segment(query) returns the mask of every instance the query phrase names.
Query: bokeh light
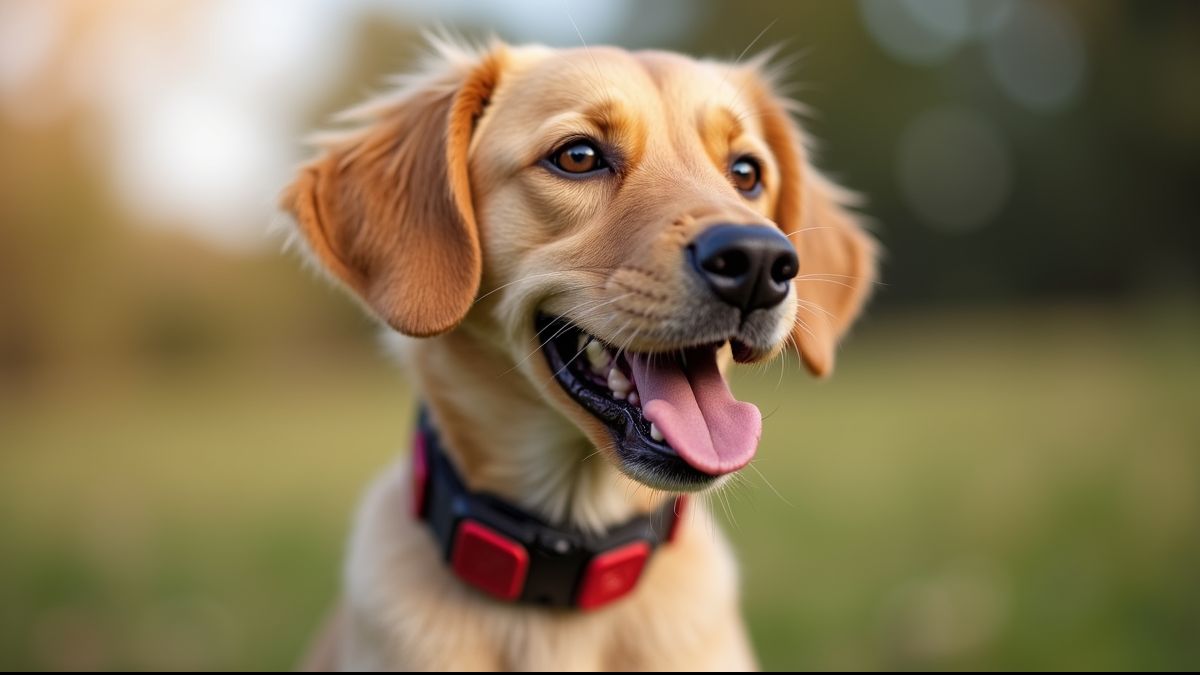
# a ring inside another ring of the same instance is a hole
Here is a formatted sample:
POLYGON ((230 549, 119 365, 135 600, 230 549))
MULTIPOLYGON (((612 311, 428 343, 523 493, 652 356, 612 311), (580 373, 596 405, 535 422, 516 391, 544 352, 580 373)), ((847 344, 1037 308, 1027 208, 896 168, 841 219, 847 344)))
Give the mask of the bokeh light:
POLYGON ((1024 1, 1015 3, 1014 9, 986 39, 986 54, 989 71, 1006 93, 1019 103, 1037 111, 1056 111, 1076 101, 1085 83, 1086 69, 1086 55, 1080 35, 1072 17, 1054 4, 1024 1))
POLYGON ((968 3, 947 0, 858 0, 866 26, 876 40, 891 56, 905 62, 922 65, 933 64, 950 56, 969 36, 968 3))
POLYGON ((940 108, 921 114, 904 132, 899 141, 897 175, 906 199, 922 222, 942 231, 960 233, 977 229, 994 221, 1008 196, 1013 181, 1011 161, 1002 134, 982 115, 960 108, 940 108))

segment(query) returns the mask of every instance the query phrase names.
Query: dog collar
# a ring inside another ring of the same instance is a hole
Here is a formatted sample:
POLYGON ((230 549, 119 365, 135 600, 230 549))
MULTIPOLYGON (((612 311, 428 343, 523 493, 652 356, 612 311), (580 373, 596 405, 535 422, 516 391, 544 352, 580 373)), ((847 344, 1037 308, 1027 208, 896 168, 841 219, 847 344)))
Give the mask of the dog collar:
POLYGON ((496 598, 549 607, 568 607, 589 610, 599 608, 625 596, 636 587, 647 561, 658 546, 673 541, 687 503, 685 494, 677 497, 650 514, 632 519, 599 536, 574 528, 554 526, 493 494, 470 491, 444 450, 425 410, 421 410, 412 455, 412 515, 427 523, 447 564, 462 581, 496 598))

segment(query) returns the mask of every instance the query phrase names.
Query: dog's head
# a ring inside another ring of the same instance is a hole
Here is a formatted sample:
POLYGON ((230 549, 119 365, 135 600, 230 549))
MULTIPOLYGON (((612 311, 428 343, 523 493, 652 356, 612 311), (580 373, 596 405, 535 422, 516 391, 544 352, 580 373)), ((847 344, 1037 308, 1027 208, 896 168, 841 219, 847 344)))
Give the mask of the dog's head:
POLYGON ((748 463, 762 430, 759 409, 733 399, 722 373, 728 363, 769 360, 793 342, 810 371, 821 377, 832 369, 836 343, 859 311, 873 281, 875 248, 845 207, 841 191, 818 174, 807 160, 801 134, 757 62, 742 66, 697 61, 674 54, 602 48, 561 50, 496 45, 478 54, 445 49, 435 64, 394 96, 358 110, 363 128, 324 140, 324 153, 304 168, 283 197, 314 257, 395 331, 423 338, 451 331, 465 321, 482 325, 546 401, 571 420, 628 475, 650 485, 675 489, 699 489, 748 463))

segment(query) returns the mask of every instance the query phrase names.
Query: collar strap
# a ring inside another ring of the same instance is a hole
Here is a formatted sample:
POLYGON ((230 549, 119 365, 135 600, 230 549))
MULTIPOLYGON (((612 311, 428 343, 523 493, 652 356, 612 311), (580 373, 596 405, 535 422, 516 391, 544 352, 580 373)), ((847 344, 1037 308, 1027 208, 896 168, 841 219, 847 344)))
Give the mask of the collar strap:
POLYGON ((574 528, 554 526, 493 494, 470 491, 444 450, 425 410, 421 410, 412 456, 413 501, 411 506, 414 516, 428 524, 444 559, 461 580, 499 599, 551 607, 567 607, 588 610, 604 606, 634 590, 650 556, 658 546, 673 540, 686 505, 686 495, 678 496, 650 514, 631 519, 599 536, 574 528))

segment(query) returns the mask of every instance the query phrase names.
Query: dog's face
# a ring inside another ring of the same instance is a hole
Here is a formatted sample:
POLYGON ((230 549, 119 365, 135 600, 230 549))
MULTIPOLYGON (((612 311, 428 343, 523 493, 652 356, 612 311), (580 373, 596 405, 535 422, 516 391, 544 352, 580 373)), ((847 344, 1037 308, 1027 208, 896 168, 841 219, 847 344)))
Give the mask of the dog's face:
POLYGON ((756 64, 740 67, 698 61, 662 52, 633 53, 611 48, 564 50, 496 46, 483 55, 450 54, 423 80, 411 82, 396 98, 365 108, 366 128, 328 141, 325 154, 305 168, 284 199, 316 257, 397 331, 414 336, 434 336, 467 321, 493 340, 535 388, 629 476, 653 486, 679 490, 702 488, 751 461, 762 429, 758 408, 733 399, 723 374, 727 363, 769 360, 794 341, 811 371, 822 376, 830 370, 837 340, 857 313, 873 280, 874 247, 839 203, 839 193, 807 164, 798 131, 756 64))

